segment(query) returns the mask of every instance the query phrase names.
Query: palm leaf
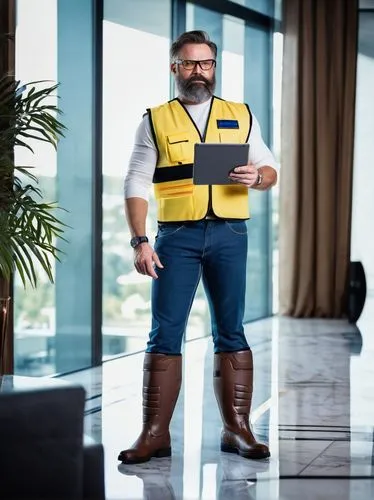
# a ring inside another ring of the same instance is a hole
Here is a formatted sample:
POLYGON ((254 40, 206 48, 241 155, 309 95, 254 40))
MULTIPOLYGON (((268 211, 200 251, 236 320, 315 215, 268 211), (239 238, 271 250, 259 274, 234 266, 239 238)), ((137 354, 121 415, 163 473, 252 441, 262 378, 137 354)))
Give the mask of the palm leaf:
POLYGON ((39 263, 51 282, 53 281, 51 258, 59 260, 60 251, 54 243, 58 239, 66 241, 62 236, 67 225, 56 216, 57 204, 43 201, 41 190, 37 186, 37 177, 30 172, 31 167, 14 165, 13 147, 25 148, 34 153, 29 140, 48 143, 55 148, 66 128, 56 117, 62 114, 61 110, 50 101, 59 86, 43 80, 23 85, 7 76, 0 80, 0 275, 8 279, 16 269, 24 285, 30 283, 33 287, 37 286, 38 279, 35 264, 39 263), (22 175, 28 183, 16 175, 16 171, 22 175))

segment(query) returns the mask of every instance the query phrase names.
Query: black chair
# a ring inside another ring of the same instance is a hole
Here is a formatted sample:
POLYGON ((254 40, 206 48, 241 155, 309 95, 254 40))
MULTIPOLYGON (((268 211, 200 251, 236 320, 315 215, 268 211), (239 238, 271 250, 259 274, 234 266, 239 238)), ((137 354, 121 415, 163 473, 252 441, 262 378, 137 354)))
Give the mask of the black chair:
POLYGON ((45 500, 105 500, 103 447, 97 444, 83 446, 83 430, 85 395, 84 389, 79 386, 63 385, 55 388, 34 388, 0 393, 0 496, 2 500, 45 500))

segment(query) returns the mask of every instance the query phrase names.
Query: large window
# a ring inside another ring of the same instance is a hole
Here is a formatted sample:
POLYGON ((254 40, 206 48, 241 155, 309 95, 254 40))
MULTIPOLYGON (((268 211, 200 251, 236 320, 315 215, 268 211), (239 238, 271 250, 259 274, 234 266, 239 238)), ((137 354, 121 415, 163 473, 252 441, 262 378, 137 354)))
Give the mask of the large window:
POLYGON ((236 3, 254 10, 258 12, 269 16, 273 16, 274 12, 274 0, 231 0, 236 3))
MULTIPOLYGON (((103 358, 144 349, 150 326, 150 292, 151 278, 138 274, 133 266, 133 251, 129 244, 130 236, 124 216, 123 184, 133 146, 136 129, 147 109, 169 100, 170 79, 169 72, 169 50, 171 34, 171 0, 148 0, 126 1, 104 0, 103 46, 103 319, 103 358)), ((153 244, 156 228, 157 218, 153 196, 150 192, 149 209, 147 220, 147 232, 153 244)))
MULTIPOLYGON (((247 102, 260 122, 265 141, 271 145, 272 34, 266 16, 274 14, 273 0, 251 0, 238 2, 243 18, 226 15, 196 5, 192 2, 174 2, 170 0, 103 0, 103 20, 100 12, 101 3, 92 0, 17 0, 16 63, 17 78, 24 82, 43 80, 61 83, 54 100, 63 111, 62 121, 67 127, 66 137, 62 139, 57 152, 38 145, 35 157, 16 150, 16 160, 21 164, 34 164, 46 201, 56 201, 67 211, 59 214, 68 226, 65 236, 69 243, 57 243, 64 252, 61 263, 54 263, 55 284, 50 284, 41 272, 37 290, 24 291, 17 275, 15 282, 15 371, 20 374, 43 375, 63 373, 91 366, 95 362, 145 349, 150 327, 150 278, 138 274, 133 267, 133 252, 129 244, 130 236, 124 216, 123 185, 137 128, 147 108, 160 104, 174 97, 169 68, 169 50, 172 34, 187 29, 205 29, 218 46, 216 94, 226 99, 247 102)), ((268 193, 251 193, 252 220, 248 222, 249 240, 247 292, 245 321, 253 320, 271 314, 271 198, 268 193)), ((209 312, 202 285, 197 290, 186 333, 187 340, 211 334, 209 312)), ((155 202, 150 192, 147 232, 153 244, 157 228, 155 202)), ((239 7, 227 2, 232 14, 239 7)))
MULTIPOLYGON (((103 170, 104 178, 103 213, 104 217, 103 240, 103 358, 144 349, 150 326, 150 278, 138 274, 133 267, 133 252, 129 245, 130 236, 124 218, 122 186, 133 144, 135 131, 146 108, 167 101, 170 97, 169 49, 171 36, 171 2, 162 0, 155 1, 121 2, 104 0, 103 84, 103 170)), ((186 10, 186 29, 205 29, 218 46, 217 93, 224 98, 239 101, 247 100, 254 108, 261 123, 265 140, 270 140, 269 104, 271 96, 271 36, 269 31, 246 26, 245 21, 187 3, 186 10)), ((248 256, 248 283, 246 321, 269 315, 271 308, 270 197, 262 193, 253 193, 251 205, 253 219, 249 225, 250 249, 248 256)), ((186 340, 210 334, 209 312, 201 283, 197 291, 186 333, 186 340)), ((151 193, 147 223, 147 231, 153 241, 156 230, 155 204, 151 193)))
POLYGON ((50 84, 60 82, 58 106, 64 111, 62 120, 67 128, 66 137, 60 142, 57 154, 50 148, 37 145, 33 158, 16 150, 16 161, 20 164, 37 166, 35 173, 40 180, 40 186, 47 201, 56 201, 68 211, 58 215, 70 226, 65 233, 68 244, 59 244, 64 253, 61 264, 56 264, 54 273, 56 284, 51 286, 41 272, 37 289, 24 291, 16 275, 15 288, 15 369, 17 373, 39 375, 65 372, 91 366, 92 310, 91 298, 92 292, 92 233, 93 138, 92 134, 93 126, 93 9, 91 0, 60 0, 17 0, 16 53, 16 77, 24 83, 48 79, 50 84))
MULTIPOLYGON (((204 29, 217 44, 219 53, 217 65, 217 82, 216 93, 224 99, 242 102, 247 102, 260 123, 264 139, 269 145, 271 138, 270 130, 271 126, 270 106, 272 94, 272 34, 268 29, 254 27, 243 20, 220 14, 188 2, 187 7, 187 29, 204 29)), ((251 191, 250 199, 251 219, 248 223, 249 246, 247 268, 247 284, 245 322, 267 316, 272 313, 272 265, 271 242, 272 223, 271 218, 271 197, 269 193, 251 191)))
MULTIPOLYGON (((273 123, 272 146, 272 151, 279 166, 281 162, 281 96, 282 80, 283 58, 283 34, 279 32, 275 32, 273 36, 273 123)), ((273 313, 277 315, 279 308, 279 216, 279 188, 280 178, 278 178, 278 183, 272 190, 272 240, 273 272, 273 313)))
MULTIPOLYGON (((54 287, 41 272, 37 290, 29 289, 25 291, 17 275, 15 285, 15 368, 17 372, 43 374, 55 371, 54 362, 54 349, 56 314, 54 287)), ((57 81, 57 1, 39 0, 35 2, 32 8, 28 0, 17 0, 16 50, 16 78, 24 82, 43 80, 57 81), (38 23, 42 11, 50 22, 44 23, 36 32, 35 27, 38 23), (43 57, 36 58, 33 54, 43 53, 43 57)), ((15 159, 18 164, 30 165, 35 167, 35 174, 39 178, 41 187, 45 196, 51 201, 56 199, 56 189, 57 155, 53 148, 37 144, 34 156, 25 150, 16 150, 15 159)), ((58 104, 55 98, 53 104, 58 104)))

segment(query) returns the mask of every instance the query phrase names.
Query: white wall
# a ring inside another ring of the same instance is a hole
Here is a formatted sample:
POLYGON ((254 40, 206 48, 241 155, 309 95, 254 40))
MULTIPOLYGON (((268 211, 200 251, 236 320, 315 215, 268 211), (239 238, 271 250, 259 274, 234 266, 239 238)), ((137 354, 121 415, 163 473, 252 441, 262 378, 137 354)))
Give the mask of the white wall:
POLYGON ((356 108, 355 145, 354 160, 352 223, 351 250, 351 260, 359 260, 363 263, 366 274, 369 293, 374 293, 374 101, 373 97, 374 77, 374 13, 360 14, 360 42, 358 58, 356 108), (363 48, 365 46, 365 53, 361 53, 363 48), (365 31, 361 30, 365 26, 365 31), (371 23, 371 29, 368 28, 371 23))

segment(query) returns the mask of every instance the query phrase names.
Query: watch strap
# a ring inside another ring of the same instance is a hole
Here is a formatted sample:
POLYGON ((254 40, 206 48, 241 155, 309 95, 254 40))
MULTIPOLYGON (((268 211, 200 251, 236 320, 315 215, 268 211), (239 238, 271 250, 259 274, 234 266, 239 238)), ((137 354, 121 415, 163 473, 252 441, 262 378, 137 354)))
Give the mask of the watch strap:
POLYGON ((148 237, 146 236, 135 236, 131 239, 130 243, 133 249, 134 248, 135 248, 142 243, 148 243, 149 241, 148 237))

